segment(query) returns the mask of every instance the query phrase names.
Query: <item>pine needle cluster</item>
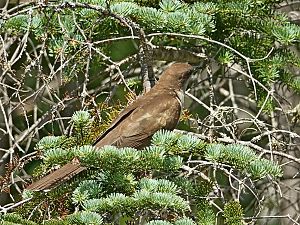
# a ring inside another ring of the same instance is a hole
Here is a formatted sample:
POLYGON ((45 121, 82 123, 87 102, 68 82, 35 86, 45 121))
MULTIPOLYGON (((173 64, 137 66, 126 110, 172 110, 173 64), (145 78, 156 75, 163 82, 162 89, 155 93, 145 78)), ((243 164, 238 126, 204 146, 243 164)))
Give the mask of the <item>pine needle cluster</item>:
MULTIPOLYGON (((213 192, 215 185, 213 180, 205 180, 199 176, 191 177, 184 175, 182 169, 188 159, 205 160, 213 165, 228 167, 259 180, 265 176, 274 177, 281 176, 281 168, 269 160, 259 158, 255 152, 248 147, 236 144, 226 145, 220 144, 208 144, 194 136, 181 134, 169 131, 161 130, 154 134, 152 141, 152 145, 142 150, 137 150, 133 148, 117 148, 113 146, 105 146, 99 149, 89 145, 80 145, 84 140, 78 141, 76 146, 72 146, 67 142, 77 138, 69 139, 63 136, 44 137, 36 146, 41 152, 43 163, 38 170, 43 172, 58 165, 62 165, 75 158, 79 159, 82 165, 86 166, 88 170, 60 186, 46 193, 25 191, 23 197, 33 199, 15 211, 23 215, 31 215, 32 220, 26 221, 17 214, 7 214, 2 217, 2 221, 13 221, 15 225, 21 219, 23 224, 33 224, 42 222, 46 224, 100 224, 112 221, 131 221, 142 220, 151 224, 207 224, 217 218, 209 202, 209 195, 213 192), (42 215, 49 212, 51 207, 51 220, 44 220, 42 215)), ((83 137, 89 138, 88 132, 93 120, 88 112, 75 112, 72 121, 74 125, 74 135, 78 136, 78 130, 87 132, 83 137)), ((229 224, 235 224, 229 221, 242 221, 242 216, 232 215, 233 207, 237 207, 242 212, 239 202, 225 204, 224 215, 229 224)))
MULTIPOLYGON (((131 30, 123 24, 127 19, 133 24, 138 24, 147 33, 176 33, 203 36, 225 44, 235 49, 239 49, 240 53, 244 55, 244 59, 254 59, 263 58, 259 60, 250 60, 250 66, 246 62, 242 63, 245 71, 251 68, 254 77, 258 79, 262 84, 271 87, 273 83, 281 83, 298 92, 300 91, 299 81, 295 80, 290 68, 294 66, 299 68, 299 60, 291 48, 296 45, 300 37, 300 27, 289 22, 287 16, 274 10, 274 5, 279 1, 257 1, 253 0, 231 1, 209 1, 188 3, 177 0, 163 0, 158 2, 129 0, 123 1, 117 0, 113 1, 95 0, 80 0, 73 2, 58 2, 45 6, 43 10, 35 10, 31 13, 16 14, 5 19, 1 26, 1 30, 12 35, 22 35, 27 32, 31 33, 36 41, 44 41, 47 36, 52 36, 46 40, 50 55, 62 54, 69 59, 69 65, 64 70, 64 76, 68 79, 84 70, 84 59, 88 57, 85 45, 84 32, 91 33, 90 40, 103 40, 131 34, 131 30), (82 29, 77 29, 74 25, 74 15, 77 19, 77 24, 82 29), (262 59, 267 55, 270 55, 266 59, 262 59), (44 31, 49 31, 46 35, 44 31), (100 18, 101 23, 97 22, 100 18)), ((162 35, 158 35, 152 40, 153 44, 180 47, 192 47, 195 43, 203 46, 210 55, 216 55, 218 63, 226 65, 237 61, 242 59, 228 48, 222 47, 200 39, 193 40, 177 38, 167 38, 162 35)), ((109 54, 109 45, 94 46, 99 51, 109 54)), ((95 66, 99 66, 104 59, 94 57, 91 70, 95 66)), ((265 89, 257 90, 259 99, 264 100, 265 89)))

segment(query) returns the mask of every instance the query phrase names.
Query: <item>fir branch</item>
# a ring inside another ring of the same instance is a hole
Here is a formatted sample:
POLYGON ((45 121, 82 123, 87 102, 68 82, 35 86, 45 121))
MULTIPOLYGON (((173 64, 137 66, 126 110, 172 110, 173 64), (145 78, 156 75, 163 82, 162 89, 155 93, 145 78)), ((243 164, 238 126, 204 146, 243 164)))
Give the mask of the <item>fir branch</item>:
POLYGON ((75 213, 68 216, 67 219, 67 220, 70 224, 83 225, 89 224, 90 225, 98 225, 102 224, 103 220, 101 216, 99 214, 92 212, 85 211, 82 211, 75 213))

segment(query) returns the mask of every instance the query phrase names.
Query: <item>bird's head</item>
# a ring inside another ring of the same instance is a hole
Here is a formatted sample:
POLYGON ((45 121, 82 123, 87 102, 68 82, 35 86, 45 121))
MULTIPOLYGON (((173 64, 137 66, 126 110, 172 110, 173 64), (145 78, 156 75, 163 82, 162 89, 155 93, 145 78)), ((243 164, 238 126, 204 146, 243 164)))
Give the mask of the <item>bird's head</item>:
POLYGON ((194 70, 194 67, 187 63, 174 63, 165 70, 160 77, 160 78, 157 84, 162 87, 165 88, 183 89, 185 85, 186 82, 194 70))

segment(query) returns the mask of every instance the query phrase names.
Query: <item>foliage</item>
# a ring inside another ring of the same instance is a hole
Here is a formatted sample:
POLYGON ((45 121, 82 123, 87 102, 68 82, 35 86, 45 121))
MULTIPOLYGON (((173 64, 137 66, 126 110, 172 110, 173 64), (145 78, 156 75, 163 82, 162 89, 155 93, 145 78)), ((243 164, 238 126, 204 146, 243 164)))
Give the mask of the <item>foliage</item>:
MULTIPOLYGON (((282 82, 296 90, 300 91, 300 86, 291 80, 293 74, 285 73, 288 69, 287 65, 298 64, 298 60, 294 53, 287 47, 295 44, 300 36, 300 30, 298 26, 288 22, 287 17, 277 12, 272 11, 272 5, 278 1, 262 1, 258 2, 253 0, 206 2, 197 2, 190 4, 180 1, 164 0, 154 7, 149 7, 141 5, 134 1, 110 1, 108 11, 106 1, 89 1, 65 2, 47 5, 46 10, 42 11, 36 10, 29 14, 17 14, 8 18, 2 25, 2 31, 7 31, 21 35, 27 32, 32 33, 38 42, 48 36, 52 36, 46 41, 51 54, 58 54, 64 49, 62 53, 66 59, 73 61, 74 56, 80 62, 87 54, 84 41, 86 38, 85 33, 90 33, 89 40, 103 40, 118 35, 130 35, 128 27, 119 25, 128 18, 132 24, 138 24, 147 32, 169 32, 185 34, 206 35, 240 50, 245 57, 254 58, 264 57, 271 51, 271 57, 280 57, 281 63, 280 70, 269 66, 272 60, 263 59, 252 62, 253 74, 264 84, 268 86, 275 82, 282 82), (279 42, 280 46, 276 49, 271 50, 273 41, 279 42), (95 23, 99 14, 101 15, 101 23, 96 23, 91 29, 90 24, 95 23), (76 21, 78 29, 73 26, 74 16, 76 21), (269 16, 270 12, 274 13, 273 17, 269 16), (54 13, 61 10, 65 13, 54 13), (42 31, 49 30, 49 34, 42 31), (78 51, 82 52, 81 57, 78 51), (282 79, 283 75, 287 78, 282 79)), ((219 56, 220 63, 227 63, 238 58, 224 48, 219 56)), ((67 77, 76 75, 76 71, 82 70, 84 64, 76 64, 77 69, 70 73, 67 68, 63 73, 67 77)), ((159 37, 154 39, 154 43, 172 44, 165 38, 159 37)), ((108 47, 95 45, 95 51, 109 51, 108 47)), ((179 39, 173 42, 176 46, 184 46, 185 42, 179 39)), ((209 51, 213 50, 209 43, 202 42, 209 51)))
POLYGON ((238 202, 234 201, 230 202, 229 202, 224 206, 224 210, 225 224, 232 225, 240 225, 244 224, 242 222, 243 211, 241 206, 238 202))
MULTIPOLYGON (((9 196, 8 204, 1 208, 1 224, 105 224, 109 223, 182 224, 210 225, 215 223, 236 224, 264 219, 255 216, 266 211, 279 215, 282 210, 269 208, 273 199, 290 202, 282 197, 283 189, 297 192, 297 188, 285 184, 285 178, 297 177, 294 169, 298 167, 297 153, 299 149, 299 125, 296 114, 292 119, 289 109, 294 108, 300 94, 299 65, 299 47, 300 27, 290 22, 288 16, 276 9, 280 0, 221 0, 217 1, 173 0, 148 1, 144 0, 88 0, 62 1, 32 1, 17 5, 8 4, 1 12, 0 27, 1 36, 0 63, 0 120, 1 164, 6 163, 5 170, 0 178, 1 191, 9 196), (111 145, 98 150, 92 144, 126 104, 131 102, 145 87, 153 71, 159 73, 168 63, 175 61, 188 62, 197 66, 198 70, 191 78, 186 105, 188 109, 177 127, 192 133, 173 132, 162 130, 153 135, 151 145, 140 151, 133 148, 117 148, 111 145), (25 191, 21 202, 21 191, 27 184, 29 172, 35 180, 75 158, 89 169, 50 192, 33 193, 25 191), (269 189, 273 184, 276 190, 270 194, 269 189)), ((289 218, 299 218, 294 211, 289 218)))
MULTIPOLYGON (((219 144, 207 144, 196 137, 164 130, 161 130, 154 134, 152 141, 152 145, 141 151, 131 148, 117 148, 113 146, 105 146, 100 149, 87 145, 64 148, 60 141, 67 139, 63 137, 52 137, 44 138, 36 145, 41 149, 45 149, 42 153, 43 162, 40 166, 42 170, 62 164, 78 157, 83 165, 89 168, 88 172, 73 179, 69 184, 65 184, 47 193, 31 193, 32 200, 17 211, 25 215, 31 214, 33 221, 42 222, 38 211, 44 211, 43 207, 32 209, 32 205, 39 205, 43 202, 49 202, 57 200, 62 196, 67 196, 59 203, 65 205, 71 204, 63 210, 70 212, 74 206, 77 210, 62 220, 67 224, 98 224, 111 221, 113 217, 119 221, 126 217, 132 220, 142 219, 150 222, 147 224, 166 224, 170 214, 177 221, 173 224, 196 224, 192 219, 184 216, 198 217, 199 223, 204 224, 217 217, 211 209, 208 201, 203 201, 213 190, 214 185, 212 181, 200 179, 194 180, 187 176, 182 177, 180 171, 187 157, 207 160, 213 163, 228 164, 223 168, 230 167, 245 176, 249 175, 261 180, 266 175, 274 177, 281 176, 281 167, 266 159, 261 159, 250 148, 236 144, 227 145, 219 144), (159 217, 164 220, 152 220, 159 217)), ((224 215, 227 224, 235 224, 242 219, 242 214, 236 213, 242 210, 238 202, 230 202, 224 205, 224 215)), ((76 112, 72 118, 75 127, 79 127, 88 133, 80 137, 89 139, 89 133, 94 129, 88 129, 93 121, 88 112, 76 112)), ((63 212, 55 210, 51 214, 52 221, 55 225, 56 217, 63 212)), ((82 139, 77 143, 86 143, 82 139)), ((74 129, 75 136, 78 131, 74 129)))
POLYGON ((3 225, 20 225, 18 224, 27 225, 36 225, 37 223, 24 219, 19 215, 17 214, 11 213, 9 214, 1 215, 0 218, 0 224, 3 225))

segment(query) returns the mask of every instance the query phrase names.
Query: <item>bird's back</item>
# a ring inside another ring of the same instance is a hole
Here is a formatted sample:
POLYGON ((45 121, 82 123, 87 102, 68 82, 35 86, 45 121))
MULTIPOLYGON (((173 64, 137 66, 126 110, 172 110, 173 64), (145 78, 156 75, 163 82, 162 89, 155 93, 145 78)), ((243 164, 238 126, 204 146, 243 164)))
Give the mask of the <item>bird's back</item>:
POLYGON ((166 89, 158 90, 155 87, 146 94, 138 99, 122 111, 120 115, 117 119, 117 121, 113 121, 111 127, 99 138, 95 144, 96 147, 101 147, 105 145, 114 145, 120 147, 133 147, 139 149, 145 146, 149 145, 152 136, 158 129, 166 129, 170 130, 174 129, 178 122, 181 110, 181 105, 175 91, 166 89))

